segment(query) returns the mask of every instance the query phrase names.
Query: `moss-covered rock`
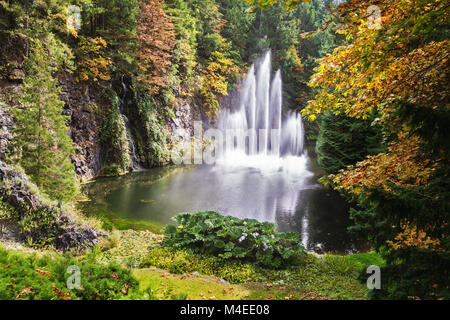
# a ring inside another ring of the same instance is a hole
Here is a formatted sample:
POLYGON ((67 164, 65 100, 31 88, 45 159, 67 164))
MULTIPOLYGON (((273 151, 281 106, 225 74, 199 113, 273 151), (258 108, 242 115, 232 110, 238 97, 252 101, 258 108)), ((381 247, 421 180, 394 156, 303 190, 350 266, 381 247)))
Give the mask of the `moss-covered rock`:
POLYGON ((0 208, 1 212, 0 216, 0 220, 8 221, 8 226, 16 228, 20 240, 25 241, 34 246, 45 246, 49 245, 62 250, 78 249, 94 246, 104 234, 88 226, 76 221, 71 215, 63 210, 61 203, 52 203, 40 194, 36 186, 30 182, 25 174, 18 169, 11 167, 0 161, 0 199, 1 203, 0 208))

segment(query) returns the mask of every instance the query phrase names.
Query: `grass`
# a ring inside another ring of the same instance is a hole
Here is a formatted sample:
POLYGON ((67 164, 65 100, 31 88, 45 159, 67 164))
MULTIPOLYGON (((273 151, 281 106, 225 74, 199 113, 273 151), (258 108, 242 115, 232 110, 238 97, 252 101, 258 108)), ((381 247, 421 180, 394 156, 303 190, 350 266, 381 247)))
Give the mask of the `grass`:
MULTIPOLYGON (((41 291, 34 291, 35 297, 48 296, 52 298, 59 298, 57 290, 51 288, 51 283, 41 282, 45 278, 35 271, 45 265, 50 266, 45 269, 50 271, 55 280, 49 278, 63 290, 65 271, 62 267, 52 267, 52 260, 59 261, 58 265, 76 264, 84 261, 94 268, 98 268, 112 274, 111 268, 115 271, 125 268, 123 272, 131 267, 131 274, 138 285, 130 295, 122 295, 122 287, 116 289, 113 299, 127 299, 131 298, 146 299, 233 300, 301 300, 350 299, 355 300, 366 299, 368 292, 365 283, 358 279, 368 265, 384 266, 384 261, 380 256, 373 252, 343 256, 333 255, 318 256, 308 253, 293 266, 279 270, 264 269, 249 263, 234 261, 224 261, 214 256, 200 255, 184 250, 173 250, 162 247, 163 236, 147 231, 125 230, 121 231, 113 230, 110 234, 110 238, 101 243, 103 252, 98 251, 94 261, 66 257, 54 252, 44 260, 35 255, 20 253, 15 268, 19 271, 24 269, 25 260, 32 262, 27 277, 36 289, 43 286, 41 291)), ((25 279, 19 290, 12 291, 9 298, 13 298, 26 288, 29 281, 25 279)), ((13 267, 15 263, 9 258, 3 262, 3 268, 9 264, 13 267)), ((90 281, 101 281, 97 274, 89 276, 90 281)), ((71 293, 72 299, 89 297, 71 293)), ((95 298, 102 298, 101 290, 95 298)))
POLYGON ((191 300, 282 300, 325 299, 325 297, 303 290, 294 289, 284 286, 261 283, 231 284, 213 276, 206 276, 194 273, 190 273, 181 275, 172 274, 158 268, 134 269, 133 274, 140 283, 139 290, 146 291, 150 288, 158 288, 152 293, 159 299, 174 299, 181 298, 191 300))
POLYGON ((372 264, 381 266, 385 263, 380 256, 373 252, 349 255, 345 256, 331 255, 318 256, 308 253, 297 265, 279 270, 275 270, 260 268, 252 264, 233 261, 225 261, 213 256, 195 254, 188 250, 173 250, 161 247, 162 236, 156 241, 147 235, 134 231, 121 231, 122 236, 118 247, 104 253, 108 259, 124 262, 128 258, 138 259, 134 266, 142 268, 135 270, 134 274, 142 285, 151 283, 158 288, 162 286, 167 294, 164 298, 170 298, 169 292, 179 295, 185 294, 189 299, 206 299, 214 295, 218 300, 224 296, 215 294, 225 289, 228 293, 229 286, 222 281, 217 282, 217 279, 224 279, 232 286, 237 298, 246 298, 259 300, 270 299, 348 299, 357 300, 366 299, 368 291, 365 284, 358 279, 367 267, 372 264), (210 290, 212 294, 207 297, 210 290))
POLYGON ((139 220, 134 220, 117 217, 110 216, 108 219, 116 229, 121 230, 128 230, 145 231, 149 231, 156 234, 162 234, 163 225, 156 222, 152 222, 139 220))
MULTIPOLYGON (((113 229, 122 230, 148 231, 149 231, 155 234, 162 234, 162 232, 164 225, 157 222, 153 222, 141 220, 136 220, 125 218, 120 217, 111 212, 107 211, 102 208, 94 208, 98 210, 92 209, 91 214, 88 216, 101 222, 102 226, 102 229, 109 231, 113 229)), ((78 202, 81 203, 82 207, 82 202, 78 202)), ((83 211, 83 209, 80 210, 83 211)))

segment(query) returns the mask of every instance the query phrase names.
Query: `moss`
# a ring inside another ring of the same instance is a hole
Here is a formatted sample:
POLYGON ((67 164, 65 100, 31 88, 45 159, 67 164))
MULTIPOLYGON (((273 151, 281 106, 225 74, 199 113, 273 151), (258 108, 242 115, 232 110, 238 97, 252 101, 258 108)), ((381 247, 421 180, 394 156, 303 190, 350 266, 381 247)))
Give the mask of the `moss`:
POLYGON ((153 292, 158 299, 172 299, 178 297, 184 297, 190 300, 281 300, 322 299, 327 298, 317 294, 287 287, 262 283, 234 284, 227 283, 216 277, 191 273, 180 275, 172 274, 160 269, 154 268, 133 270, 133 274, 139 282, 139 286, 140 290, 145 291, 151 288, 157 288, 153 292))
POLYGON ((118 238, 116 242, 117 245, 111 249, 104 252, 98 258, 103 261, 116 261, 120 263, 135 267, 139 267, 148 254, 149 250, 159 245, 162 241, 162 236, 148 231, 123 230, 118 232, 118 238))
POLYGON ((156 247, 151 250, 142 262, 143 267, 153 266, 167 270, 172 273, 178 274, 198 272, 204 275, 208 275, 215 276, 234 283, 242 283, 253 280, 257 278, 255 267, 251 264, 247 264, 236 261, 224 261, 214 256, 202 255, 196 254, 188 250, 175 250, 166 248, 156 247))
POLYGON ((386 262, 382 257, 381 255, 373 251, 372 252, 349 255, 345 256, 345 260, 346 259, 352 262, 355 268, 359 268, 361 269, 366 268, 371 265, 376 265, 380 267, 384 267, 386 263, 386 262))
POLYGON ((144 165, 149 168, 168 164, 170 160, 170 135, 164 124, 166 119, 163 114, 167 108, 159 108, 154 98, 149 95, 147 88, 141 88, 134 82, 133 108, 129 108, 130 118, 133 123, 133 134, 136 138, 138 154, 144 165))
POLYGON ((259 290, 255 289, 255 294, 250 293, 250 297, 256 299, 274 298, 272 299, 366 299, 368 291, 365 284, 358 279, 361 269, 371 264, 383 263, 379 256, 374 253, 344 256, 330 255, 319 257, 309 254, 298 260, 296 266, 277 270, 260 268, 248 263, 241 263, 234 261, 223 261, 213 256, 201 255, 185 250, 171 250, 166 248, 154 247, 140 265, 145 267, 152 266, 166 270, 173 274, 190 274, 196 272, 202 275, 212 276, 226 280, 234 284, 242 284, 259 288, 262 284, 273 288, 272 293, 261 295, 259 290))

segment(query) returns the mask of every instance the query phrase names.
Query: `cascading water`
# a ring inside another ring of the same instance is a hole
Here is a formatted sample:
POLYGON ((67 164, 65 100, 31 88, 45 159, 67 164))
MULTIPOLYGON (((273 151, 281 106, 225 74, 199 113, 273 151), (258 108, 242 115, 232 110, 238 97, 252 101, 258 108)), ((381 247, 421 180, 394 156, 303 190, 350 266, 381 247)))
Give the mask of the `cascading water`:
POLYGON ((132 163, 132 170, 136 170, 140 169, 139 162, 139 160, 136 155, 134 143, 130 129, 128 118, 126 116, 124 112, 125 102, 126 104, 126 98, 128 90, 124 81, 123 76, 121 76, 121 83, 123 91, 121 102, 120 107, 119 105, 119 110, 122 116, 123 121, 126 129, 126 134, 128 142, 130 156, 132 163))
POLYGON ((282 106, 282 81, 280 69, 272 78, 271 54, 269 50, 264 56, 251 66, 246 77, 243 81, 239 95, 239 102, 230 109, 223 109, 218 122, 219 128, 226 133, 226 146, 224 155, 216 162, 220 165, 254 167, 263 170, 270 170, 306 173, 306 156, 303 151, 304 134, 301 116, 295 112, 287 112, 283 117, 282 106))

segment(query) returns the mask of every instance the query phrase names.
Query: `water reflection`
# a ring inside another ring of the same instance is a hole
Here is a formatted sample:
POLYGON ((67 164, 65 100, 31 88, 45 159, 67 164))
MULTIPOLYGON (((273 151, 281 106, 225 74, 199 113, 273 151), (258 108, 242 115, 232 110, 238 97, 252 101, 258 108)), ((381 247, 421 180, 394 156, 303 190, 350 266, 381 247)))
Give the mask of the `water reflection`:
POLYGON ((358 242, 345 230, 350 224, 347 205, 336 193, 324 189, 316 183, 312 173, 294 177, 278 171, 264 173, 256 168, 217 166, 202 166, 198 167, 160 168, 113 178, 103 178, 85 186, 85 190, 92 201, 82 204, 85 212, 97 212, 131 219, 151 221, 163 224, 171 222, 171 217, 181 212, 194 212, 198 210, 213 210, 226 215, 231 215, 242 218, 247 217, 276 223, 279 231, 298 231, 302 236, 304 245, 309 249, 320 247, 325 251, 335 251, 342 252, 359 249, 358 242))

